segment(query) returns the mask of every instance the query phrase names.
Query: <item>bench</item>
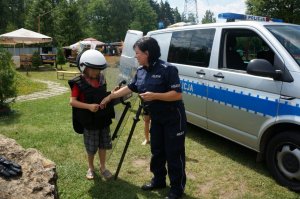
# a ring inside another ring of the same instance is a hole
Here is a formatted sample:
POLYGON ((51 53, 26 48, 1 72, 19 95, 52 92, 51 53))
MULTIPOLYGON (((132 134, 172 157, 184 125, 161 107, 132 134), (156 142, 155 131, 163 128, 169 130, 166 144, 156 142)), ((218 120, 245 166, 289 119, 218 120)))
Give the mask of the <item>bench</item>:
POLYGON ((43 64, 48 64, 55 65, 57 68, 56 58, 56 54, 40 54, 41 59, 43 64))
POLYGON ((64 77, 72 77, 82 74, 80 72, 74 71, 57 71, 57 79, 64 79, 64 77))

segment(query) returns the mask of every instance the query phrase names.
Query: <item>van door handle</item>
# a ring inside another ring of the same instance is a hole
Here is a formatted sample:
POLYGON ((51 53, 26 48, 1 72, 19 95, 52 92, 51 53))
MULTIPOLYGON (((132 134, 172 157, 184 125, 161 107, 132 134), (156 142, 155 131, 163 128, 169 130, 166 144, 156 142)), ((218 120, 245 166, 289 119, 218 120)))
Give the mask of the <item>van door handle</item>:
POLYGON ((287 100, 292 100, 296 98, 294 97, 288 96, 282 95, 281 94, 280 99, 287 100))
POLYGON ((223 80, 224 76, 221 74, 223 73, 219 73, 212 75, 217 78, 222 78, 223 80))
POLYGON ((196 74, 201 75, 205 75, 206 73, 202 70, 198 71, 196 71, 196 74))

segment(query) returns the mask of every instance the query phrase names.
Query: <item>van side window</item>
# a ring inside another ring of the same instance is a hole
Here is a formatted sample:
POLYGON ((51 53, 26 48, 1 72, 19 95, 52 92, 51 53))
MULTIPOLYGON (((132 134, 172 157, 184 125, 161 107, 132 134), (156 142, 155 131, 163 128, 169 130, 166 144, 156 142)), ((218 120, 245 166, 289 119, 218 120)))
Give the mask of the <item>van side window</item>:
POLYGON ((202 29, 198 30, 193 30, 173 32, 168 57, 168 62, 175 63, 184 64, 203 67, 208 67, 211 54, 212 45, 215 32, 215 29, 202 29))
POLYGON ((258 34, 251 30, 243 29, 224 29, 222 33, 222 37, 220 49, 220 58, 219 62, 220 64, 220 68, 224 68, 238 70, 246 71, 248 63, 253 59, 264 59, 268 61, 273 65, 274 63, 274 53, 270 47, 267 44, 258 34))

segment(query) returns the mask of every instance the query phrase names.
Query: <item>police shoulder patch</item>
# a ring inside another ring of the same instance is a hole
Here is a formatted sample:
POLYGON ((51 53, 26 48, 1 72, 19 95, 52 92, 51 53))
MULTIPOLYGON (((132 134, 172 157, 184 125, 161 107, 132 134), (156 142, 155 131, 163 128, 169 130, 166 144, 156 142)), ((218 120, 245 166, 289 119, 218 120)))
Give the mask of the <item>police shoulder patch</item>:
POLYGON ((166 67, 167 69, 168 65, 164 63, 162 64, 161 64, 165 69, 166 67))

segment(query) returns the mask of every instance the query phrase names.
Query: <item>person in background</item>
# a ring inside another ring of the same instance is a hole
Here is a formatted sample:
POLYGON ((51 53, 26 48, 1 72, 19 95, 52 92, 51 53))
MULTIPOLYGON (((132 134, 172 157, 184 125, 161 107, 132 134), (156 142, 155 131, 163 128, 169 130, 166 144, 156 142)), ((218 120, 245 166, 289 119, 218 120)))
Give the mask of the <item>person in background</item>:
POLYGON ((102 71, 107 67, 105 58, 98 50, 87 50, 78 56, 78 64, 82 73, 83 74, 69 81, 71 89, 70 105, 73 107, 73 124, 74 130, 78 133, 83 133, 84 143, 88 158, 88 168, 86 176, 87 179, 94 179, 94 157, 98 150, 100 162, 100 173, 106 180, 112 177, 111 172, 106 167, 106 150, 111 149, 112 147, 110 132, 110 125, 114 116, 113 106, 109 105, 107 109, 103 110, 99 109, 99 104, 104 97, 108 95, 106 88, 106 81, 102 71))
POLYGON ((148 109, 145 106, 143 109, 143 113, 144 127, 144 131, 145 139, 142 143, 142 145, 145 145, 150 144, 150 121, 151 121, 148 109))
POLYGON ((141 190, 150 191, 156 189, 161 189, 166 187, 166 175, 169 175, 171 189, 165 199, 176 199, 180 198, 184 192, 186 182, 185 163, 185 145, 186 123, 186 118, 184 105, 182 99, 180 81, 177 68, 170 64, 159 59, 161 55, 158 43, 154 38, 148 37, 143 37, 136 42, 133 47, 135 51, 137 60, 141 66, 138 68, 135 76, 130 84, 117 90, 112 92, 109 96, 105 97, 100 104, 100 108, 105 108, 112 99, 118 98, 129 94, 132 92, 137 92, 148 108, 151 120, 151 129, 150 127, 151 141, 150 143, 152 156, 150 165, 150 169, 154 176, 150 182, 143 185, 141 190))

